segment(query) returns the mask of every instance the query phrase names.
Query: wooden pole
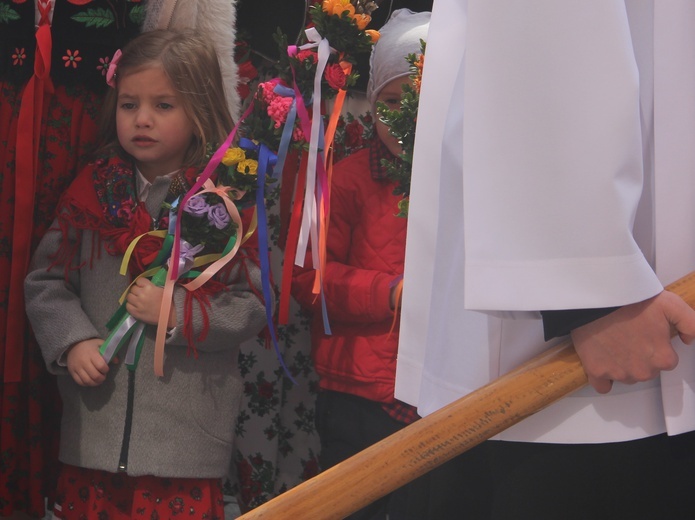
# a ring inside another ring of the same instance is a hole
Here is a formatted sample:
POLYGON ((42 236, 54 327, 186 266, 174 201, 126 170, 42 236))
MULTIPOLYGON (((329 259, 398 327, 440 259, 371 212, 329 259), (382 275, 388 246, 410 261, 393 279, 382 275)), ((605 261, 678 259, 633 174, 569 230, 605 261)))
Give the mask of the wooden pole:
MULTIPOLYGON (((521 365, 511 372, 390 436, 376 444, 242 516, 239 520, 294 520, 298 519, 327 520, 339 520, 508 428, 587 384, 587 379, 579 359, 570 342, 566 341, 521 365)), ((695 271, 666 287, 695 308, 695 271)))

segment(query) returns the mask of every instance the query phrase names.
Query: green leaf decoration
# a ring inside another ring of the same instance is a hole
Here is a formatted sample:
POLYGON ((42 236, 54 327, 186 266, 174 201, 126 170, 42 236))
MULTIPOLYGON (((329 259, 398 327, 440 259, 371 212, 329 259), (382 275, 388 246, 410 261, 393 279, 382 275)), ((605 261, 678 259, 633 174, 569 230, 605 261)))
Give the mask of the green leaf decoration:
MULTIPOLYGON (((396 110, 390 110, 387 105, 378 101, 376 105, 377 114, 381 121, 389 128, 389 132, 394 136, 401 145, 402 151, 397 161, 382 159, 382 166, 386 169, 386 176, 397 183, 392 194, 404 196, 399 203, 397 217, 407 217, 408 211, 408 198, 410 194, 411 175, 416 124, 419 100, 419 90, 408 84, 403 84, 401 97, 400 108, 396 110)), ((411 72, 410 77, 414 83, 421 81, 421 70, 418 66, 421 57, 424 58, 426 43, 420 39, 421 49, 421 55, 413 53, 405 56, 411 72)))
POLYGON ((18 20, 20 17, 18 13, 7 4, 0 4, 0 23, 7 23, 18 20))
POLYGON ((82 23, 88 28, 104 28, 114 23, 114 14, 109 10, 101 8, 90 8, 85 11, 77 13, 71 17, 75 22, 82 23))
POLYGON ((141 25, 144 21, 145 17, 145 10, 144 5, 140 4, 133 7, 129 14, 129 17, 132 22, 137 25, 141 25))

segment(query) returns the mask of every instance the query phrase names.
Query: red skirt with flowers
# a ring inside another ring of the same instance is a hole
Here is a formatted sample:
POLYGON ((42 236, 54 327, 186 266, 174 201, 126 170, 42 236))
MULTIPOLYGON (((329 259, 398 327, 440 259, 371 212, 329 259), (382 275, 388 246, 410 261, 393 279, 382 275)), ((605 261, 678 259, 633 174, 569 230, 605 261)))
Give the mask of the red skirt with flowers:
POLYGON ((131 477, 124 474, 93 470, 64 465, 59 478, 56 499, 53 510, 53 517, 63 519, 107 518, 111 520, 124 520, 141 518, 154 520, 180 517, 194 520, 198 519, 215 520, 224 518, 224 506, 221 479, 195 479, 165 478, 149 476, 131 477))
MULTIPOLYGON (((22 217, 15 212, 15 161, 19 107, 22 91, 20 87, 0 81, 0 302, 0 339, 0 376, 10 369, 18 382, 10 382, 0 377, 0 452, 2 459, 0 466, 0 516, 8 516, 15 511, 22 511, 41 518, 44 514, 44 497, 52 495, 56 473, 60 404, 54 378, 47 373, 43 359, 27 325, 8 318, 7 311, 14 237, 13 223, 22 217), (16 366, 9 366, 6 356, 6 337, 10 327, 20 327, 22 361, 16 366)), ((52 221, 58 198, 71 182, 85 157, 87 148, 96 134, 96 118, 99 109, 96 96, 82 88, 56 87, 55 93, 46 95, 41 120, 41 135, 38 170, 35 182, 33 223, 27 226, 31 236, 32 252, 52 221)), ((23 276, 13 286, 21 291, 23 276)))

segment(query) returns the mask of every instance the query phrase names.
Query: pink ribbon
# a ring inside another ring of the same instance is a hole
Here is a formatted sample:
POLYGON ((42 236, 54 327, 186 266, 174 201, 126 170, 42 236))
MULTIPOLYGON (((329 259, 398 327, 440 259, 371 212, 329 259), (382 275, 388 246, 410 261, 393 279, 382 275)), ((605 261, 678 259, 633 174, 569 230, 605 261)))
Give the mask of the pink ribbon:
POLYGON ((106 77, 106 84, 112 88, 116 88, 116 73, 118 64, 120 61, 122 54, 121 50, 119 49, 115 51, 115 52, 108 66, 106 77))

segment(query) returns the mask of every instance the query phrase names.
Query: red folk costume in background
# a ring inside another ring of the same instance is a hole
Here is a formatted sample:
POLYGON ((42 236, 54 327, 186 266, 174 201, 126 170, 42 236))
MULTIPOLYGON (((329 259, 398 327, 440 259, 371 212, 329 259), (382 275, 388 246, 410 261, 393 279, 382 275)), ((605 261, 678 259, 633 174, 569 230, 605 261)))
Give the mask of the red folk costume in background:
POLYGON ((40 353, 26 322, 23 298, 23 281, 31 254, 53 219, 57 200, 83 164, 96 133, 96 121, 100 100, 106 88, 104 76, 113 52, 138 33, 144 16, 144 1, 130 0, 0 0, 0 339, 0 422, 0 517, 22 510, 34 516, 44 516, 44 503, 57 459, 57 436, 60 406, 53 378, 47 374, 40 353))

